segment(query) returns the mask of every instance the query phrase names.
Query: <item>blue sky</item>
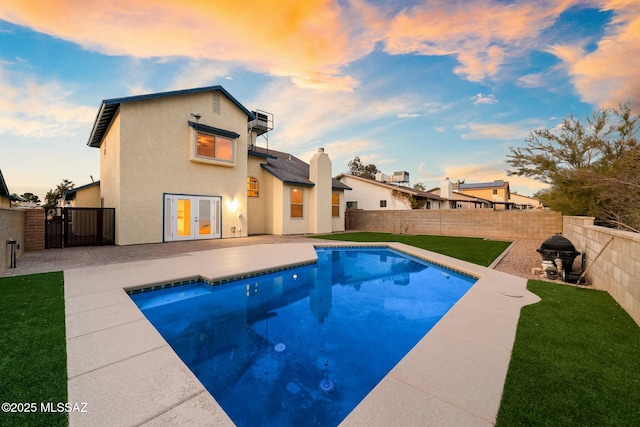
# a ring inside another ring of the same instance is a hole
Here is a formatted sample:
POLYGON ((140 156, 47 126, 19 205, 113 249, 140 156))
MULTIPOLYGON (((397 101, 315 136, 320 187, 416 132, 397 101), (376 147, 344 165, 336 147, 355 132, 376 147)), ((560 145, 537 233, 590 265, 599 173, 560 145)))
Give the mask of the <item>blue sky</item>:
POLYGON ((239 2, 235 0, 174 2, 170 0, 112 1, 60 0, 53 2, 6 0, 0 4, 0 166, 11 193, 34 192, 41 197, 65 178, 80 186, 99 178, 98 150, 85 145, 102 99, 220 84, 249 109, 263 109, 274 114, 276 128, 269 135, 269 148, 292 153, 307 162, 320 146, 332 157, 334 175, 347 171, 347 162, 357 156, 387 173, 409 171, 412 185, 420 181, 432 189, 445 178, 478 182, 508 179, 513 190, 528 196, 545 187, 538 182, 505 174, 508 147, 523 145, 528 134, 536 128, 554 128, 570 113, 582 119, 595 110, 640 98, 640 4, 637 0, 551 1, 458 1, 298 0, 239 2))

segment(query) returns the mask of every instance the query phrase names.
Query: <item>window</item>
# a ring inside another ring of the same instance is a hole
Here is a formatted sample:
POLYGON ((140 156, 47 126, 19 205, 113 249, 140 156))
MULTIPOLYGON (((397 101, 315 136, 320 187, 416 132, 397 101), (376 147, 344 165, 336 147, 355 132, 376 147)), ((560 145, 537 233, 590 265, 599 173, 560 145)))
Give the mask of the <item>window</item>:
POLYGON ((346 208, 349 209, 357 209, 357 201, 350 201, 346 202, 346 208))
POLYGON ((188 125, 195 130, 191 135, 190 143, 193 147, 190 151, 190 160, 196 162, 223 166, 234 167, 236 160, 236 144, 240 135, 235 132, 210 126, 196 122, 188 121, 188 125))
POLYGON ((259 184, 257 179, 253 177, 248 177, 247 180, 247 196, 250 197, 258 197, 259 195, 259 184))
POLYGON ((493 195, 497 195, 498 194, 498 190, 497 189, 493 189, 493 195))
POLYGON ((387 201, 385 200, 380 200, 380 208, 386 208, 387 206, 387 201))
POLYGON ((340 200, 339 193, 332 193, 332 217, 335 218, 339 218, 340 216, 340 209, 339 202, 340 200))
POLYGON ((296 188, 292 188, 290 193, 291 205, 291 218, 303 218, 303 190, 296 188))
POLYGON ((233 151, 234 142, 232 139, 221 136, 202 133, 198 132, 197 134, 196 151, 196 156, 199 157, 214 160, 219 160, 227 162, 231 162, 234 161, 234 149, 233 151))

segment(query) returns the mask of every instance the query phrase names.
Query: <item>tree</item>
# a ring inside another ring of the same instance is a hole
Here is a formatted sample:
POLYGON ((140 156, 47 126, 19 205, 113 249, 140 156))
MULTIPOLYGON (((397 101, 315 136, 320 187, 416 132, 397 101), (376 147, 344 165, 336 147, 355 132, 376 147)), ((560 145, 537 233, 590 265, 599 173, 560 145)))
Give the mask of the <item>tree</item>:
POLYGON ((360 157, 356 156, 353 160, 349 161, 348 165, 349 169, 349 174, 369 179, 375 179, 376 174, 380 172, 377 167, 373 164, 364 165, 361 161, 360 157))
POLYGON ((600 109, 586 118, 586 124, 572 116, 563 119, 558 131, 543 129, 533 131, 525 141, 526 147, 509 147, 511 152, 506 161, 512 168, 506 174, 531 177, 552 186, 536 195, 545 205, 569 215, 588 215, 596 217, 597 221, 605 225, 636 231, 640 228, 640 167, 639 147, 637 135, 640 125, 640 116, 632 114, 632 103, 628 102, 617 109, 600 109))
POLYGON ((24 202, 37 203, 41 203, 41 202, 38 196, 32 193, 28 192, 27 192, 18 197, 24 202))
POLYGON ((46 209, 50 209, 56 207, 57 199, 61 198, 63 193, 68 190, 73 189, 75 185, 72 181, 66 179, 62 179, 64 180, 59 184, 58 184, 56 188, 48 191, 45 196, 45 204, 42 206, 46 209))
POLYGON ((427 190, 426 185, 425 187, 424 183, 419 182, 415 184, 414 184, 413 188, 416 190, 426 192, 427 190))

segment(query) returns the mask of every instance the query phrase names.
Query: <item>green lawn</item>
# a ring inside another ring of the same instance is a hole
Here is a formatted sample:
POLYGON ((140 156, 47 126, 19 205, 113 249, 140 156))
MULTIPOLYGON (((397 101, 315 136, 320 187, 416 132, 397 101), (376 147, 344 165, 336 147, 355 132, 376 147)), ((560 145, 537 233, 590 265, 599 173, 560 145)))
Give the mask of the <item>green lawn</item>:
POLYGON ((486 240, 479 238, 456 237, 421 235, 399 235, 387 233, 369 232, 356 232, 352 233, 333 234, 313 237, 331 240, 365 242, 398 242, 439 253, 479 265, 488 266, 510 245, 511 242, 486 240))
POLYGON ((24 426, 31 425, 62 426, 68 423, 66 413, 42 413, 40 404, 51 402, 55 404, 67 402, 67 381, 64 301, 62 272, 58 272, 6 278, 0 278, 0 403, 36 403, 37 413, 8 413, 4 411, 0 413, 0 426, 24 426))
POLYGON ((605 292, 540 281, 529 281, 528 289, 540 296, 543 301, 523 308, 519 321, 516 338, 497 422, 497 426, 640 426, 640 329, 627 313, 605 292))

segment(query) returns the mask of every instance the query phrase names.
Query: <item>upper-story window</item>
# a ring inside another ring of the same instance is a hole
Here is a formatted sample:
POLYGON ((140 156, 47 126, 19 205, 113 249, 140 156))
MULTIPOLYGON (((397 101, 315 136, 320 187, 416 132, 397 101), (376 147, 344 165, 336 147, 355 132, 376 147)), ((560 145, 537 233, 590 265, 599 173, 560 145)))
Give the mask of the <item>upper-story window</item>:
POLYGON ((225 137, 197 132, 196 155, 198 157, 202 157, 209 159, 230 162, 234 161, 234 152, 233 148, 234 144, 233 140, 225 137))
POLYGON ((240 135, 234 132, 216 128, 190 121, 189 124, 195 131, 195 137, 191 159, 192 161, 229 166, 235 166, 236 148, 236 143, 237 139, 240 135))

